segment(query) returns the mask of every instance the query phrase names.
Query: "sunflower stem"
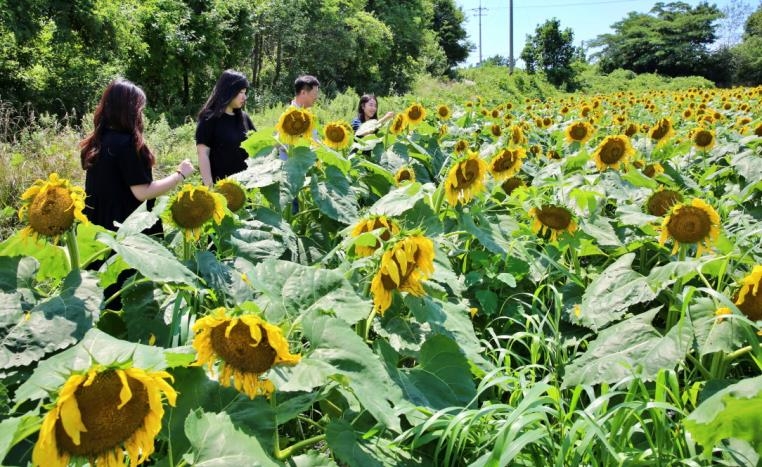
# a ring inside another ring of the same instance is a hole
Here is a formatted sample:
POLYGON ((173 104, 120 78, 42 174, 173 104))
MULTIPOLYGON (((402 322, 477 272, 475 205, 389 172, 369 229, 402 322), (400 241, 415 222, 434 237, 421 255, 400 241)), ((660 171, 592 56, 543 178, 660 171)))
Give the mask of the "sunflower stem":
POLYGON ((75 230, 75 225, 72 225, 66 232, 65 236, 65 240, 69 255, 71 271, 80 270, 80 264, 79 251, 76 236, 75 230))
POLYGON ((440 185, 435 193, 434 204, 433 208, 436 215, 439 216, 445 193, 445 188, 442 183, 440 185))
POLYGON ((326 439, 326 434, 323 433, 304 440, 300 441, 289 446, 282 450, 278 450, 276 456, 277 460, 282 460, 286 459, 290 457, 297 451, 306 447, 313 445, 318 442, 322 441, 326 439))
POLYGON ((374 306, 366 319, 363 331, 363 336, 366 343, 370 343, 369 338, 370 329, 373 321, 377 313, 376 307, 374 306))

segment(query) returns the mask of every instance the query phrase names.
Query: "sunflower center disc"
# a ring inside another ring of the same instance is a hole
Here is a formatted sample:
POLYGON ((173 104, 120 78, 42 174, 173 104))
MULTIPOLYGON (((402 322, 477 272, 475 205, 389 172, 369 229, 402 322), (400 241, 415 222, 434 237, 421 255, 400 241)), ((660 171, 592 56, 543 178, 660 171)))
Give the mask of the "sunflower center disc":
POLYGON ((613 142, 606 144, 601 152, 600 157, 604 163, 609 165, 614 164, 619 161, 624 153, 624 149, 620 142, 613 142))
POLYGON ((696 243, 708 237, 711 227, 711 223, 708 215, 702 209, 691 206, 684 206, 671 216, 667 228, 674 239, 681 243, 696 243))
POLYGON ((571 220, 571 216, 565 209, 556 207, 543 207, 538 214, 538 217, 542 224, 552 229, 560 231, 566 229, 569 225, 571 220))
POLYGON ((265 329, 260 326, 262 337, 258 344, 251 338, 249 327, 240 320, 232 329, 226 338, 225 333, 228 324, 219 325, 212 330, 211 337, 212 348, 227 364, 243 372, 261 374, 271 368, 276 359, 276 352, 270 344, 265 329))
POLYGON ((182 228, 191 229, 197 228, 201 226, 212 217, 214 210, 214 200, 212 196, 207 193, 200 191, 195 191, 192 195, 188 192, 183 193, 171 207, 172 216, 175 222, 182 228))
POLYGON ((74 217, 73 202, 68 190, 62 187, 51 187, 43 194, 37 195, 30 206, 29 213, 29 224, 36 232, 46 236, 56 236, 66 231, 74 223, 74 217))

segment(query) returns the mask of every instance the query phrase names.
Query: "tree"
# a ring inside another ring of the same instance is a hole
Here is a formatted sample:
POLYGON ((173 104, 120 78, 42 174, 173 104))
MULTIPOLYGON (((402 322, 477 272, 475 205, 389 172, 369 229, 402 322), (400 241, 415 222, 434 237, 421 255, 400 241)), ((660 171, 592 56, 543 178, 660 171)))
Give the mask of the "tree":
POLYGON ((540 71, 545 74, 549 82, 557 86, 565 85, 568 89, 576 86, 574 81, 575 73, 572 67, 572 62, 579 54, 573 44, 573 32, 569 27, 562 31, 558 19, 554 18, 535 28, 535 35, 528 35, 525 46, 520 56, 525 63, 527 72, 532 73, 540 71))
POLYGON ((601 71, 608 73, 618 68, 626 69, 639 73, 658 73, 669 76, 680 76, 693 75, 708 76, 716 70, 707 70, 705 64, 709 61, 710 55, 708 48, 717 39, 714 22, 723 15, 716 6, 703 3, 693 7, 684 2, 664 3, 658 2, 648 14, 630 12, 627 17, 611 26, 615 33, 602 35, 590 42, 590 46, 603 48, 595 55, 599 60, 601 71))
POLYGON ((753 86, 762 84, 762 5, 760 5, 755 12, 748 17, 744 28, 743 41, 737 46, 732 49, 732 52, 736 66, 734 81, 735 84, 743 84, 753 86))
POLYGON ((435 0, 434 7, 434 15, 432 29, 436 32, 439 46, 442 48, 447 59, 448 73, 452 73, 455 66, 467 59, 469 54, 475 47, 473 43, 467 41, 467 31, 462 27, 465 20, 465 15, 462 9, 455 4, 453 0, 435 0))
POLYGON ((747 18, 753 10, 753 6, 741 0, 731 0, 722 10, 723 17, 718 23, 718 42, 721 47, 730 47, 736 45, 741 42, 743 27, 747 18))

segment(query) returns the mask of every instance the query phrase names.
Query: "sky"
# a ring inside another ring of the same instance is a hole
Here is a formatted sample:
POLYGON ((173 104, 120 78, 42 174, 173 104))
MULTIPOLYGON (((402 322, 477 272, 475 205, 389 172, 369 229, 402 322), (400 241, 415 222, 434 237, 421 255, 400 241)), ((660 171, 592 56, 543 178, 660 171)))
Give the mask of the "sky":
MULTIPOLYGON (((589 41, 599 35, 614 32, 610 26, 626 17, 629 12, 648 13, 657 0, 513 0, 513 57, 518 60, 524 45, 527 35, 534 34, 536 27, 554 18, 559 18, 561 29, 571 28, 574 34, 574 45, 579 46, 582 41, 589 41)), ((481 18, 481 55, 483 60, 498 54, 508 59, 510 34, 509 21, 509 0, 455 0, 456 5, 464 11, 466 18, 464 26, 469 35, 469 39, 476 47, 471 53, 465 65, 474 65, 479 63, 479 23, 481 18), (480 5, 482 16, 478 17, 480 5)), ((721 11, 732 3, 745 3, 753 11, 759 0, 715 0, 708 3, 716 5, 721 11)), ((682 0, 692 6, 697 6, 701 0, 682 0)), ((522 67, 524 63, 517 61, 517 66, 522 67)), ((664 0, 665 4, 672 0, 664 0)))

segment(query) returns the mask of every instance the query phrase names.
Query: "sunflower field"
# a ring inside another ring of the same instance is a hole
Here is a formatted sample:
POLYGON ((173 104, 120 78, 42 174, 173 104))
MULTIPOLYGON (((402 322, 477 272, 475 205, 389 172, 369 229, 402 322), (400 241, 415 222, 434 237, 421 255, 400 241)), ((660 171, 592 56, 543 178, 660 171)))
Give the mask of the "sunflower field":
POLYGON ((762 87, 614 93, 489 102, 477 96, 465 102, 412 102, 385 125, 365 124, 371 135, 355 140, 347 121, 318 122, 308 110, 286 109, 276 126, 253 132, 243 144, 250 156, 248 169, 207 189, 194 179, 149 210, 142 206, 115 233, 90 224, 81 212, 86 202, 82 188, 52 172, 22 194, 17 213, 25 226, 0 244, 0 457, 5 465, 307 466, 444 465, 502 466, 507 465, 758 465, 762 448, 762 87), (161 237, 141 233, 160 218, 165 230, 161 237))

